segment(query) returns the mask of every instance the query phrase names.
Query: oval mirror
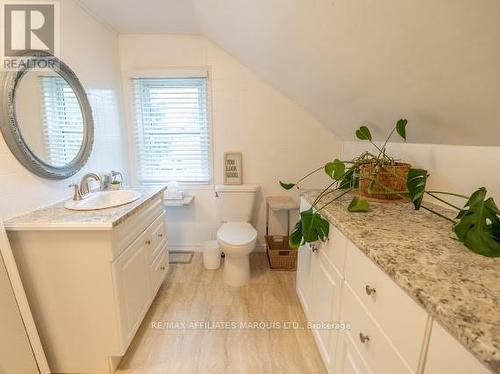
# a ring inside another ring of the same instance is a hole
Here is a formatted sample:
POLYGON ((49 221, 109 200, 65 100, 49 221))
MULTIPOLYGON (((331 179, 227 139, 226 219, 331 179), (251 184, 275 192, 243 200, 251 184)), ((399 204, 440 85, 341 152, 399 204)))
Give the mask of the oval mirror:
POLYGON ((90 106, 85 91, 74 73, 61 60, 40 51, 41 56, 57 60, 56 69, 24 69, 4 73, 2 92, 2 122, 0 126, 7 144, 18 160, 27 168, 38 175, 53 179, 62 179, 70 177, 83 167, 91 153, 94 129, 90 106))

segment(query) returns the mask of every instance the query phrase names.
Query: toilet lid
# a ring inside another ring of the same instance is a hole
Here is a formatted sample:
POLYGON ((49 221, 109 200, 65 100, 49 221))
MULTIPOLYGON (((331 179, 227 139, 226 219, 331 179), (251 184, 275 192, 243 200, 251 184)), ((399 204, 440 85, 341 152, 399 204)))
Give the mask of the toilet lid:
POLYGON ((249 223, 243 222, 230 222, 222 225, 219 229, 217 233, 217 238, 222 241, 230 245, 237 246, 242 245, 246 245, 250 243, 257 238, 257 231, 249 223))

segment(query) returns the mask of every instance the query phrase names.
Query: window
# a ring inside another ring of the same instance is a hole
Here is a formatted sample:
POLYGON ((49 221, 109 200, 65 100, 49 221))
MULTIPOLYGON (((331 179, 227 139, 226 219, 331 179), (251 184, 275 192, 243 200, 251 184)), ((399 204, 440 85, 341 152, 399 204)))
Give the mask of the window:
POLYGON ((83 134, 84 128, 82 114, 78 100, 73 90, 63 78, 58 76, 41 76, 40 81, 42 93, 43 135, 45 147, 46 159, 50 165, 61 167, 66 165, 75 159, 80 149, 83 141, 83 134))
POLYGON ((175 181, 187 183, 210 183, 210 138, 208 125, 207 84, 207 78, 132 78, 132 83, 138 178, 143 183, 150 183, 170 181, 175 181))

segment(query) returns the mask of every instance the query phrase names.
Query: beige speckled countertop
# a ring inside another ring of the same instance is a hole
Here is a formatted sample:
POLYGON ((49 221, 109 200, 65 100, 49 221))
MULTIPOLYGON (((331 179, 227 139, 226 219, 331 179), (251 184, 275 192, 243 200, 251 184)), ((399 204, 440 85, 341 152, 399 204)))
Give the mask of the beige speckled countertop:
POLYGON ((127 188, 141 193, 141 197, 137 200, 128 204, 112 208, 90 211, 74 211, 64 208, 65 201, 59 202, 53 205, 33 211, 29 213, 12 218, 4 222, 7 231, 14 231, 35 230, 39 231, 50 230, 110 230, 138 211, 148 202, 164 193, 166 187, 155 187, 153 188, 127 188))
MULTIPOLYGON (((352 196, 346 195, 323 210, 322 214, 415 300, 421 305, 446 329, 482 362, 496 373, 500 373, 500 283, 498 279, 500 272, 500 258, 489 258, 473 253, 453 238, 452 226, 449 222, 426 211, 415 211, 410 203, 381 203, 371 202, 371 211, 367 213, 348 213, 347 208, 352 196)), ((311 202, 318 192, 307 192, 302 197, 311 202)), ((450 211, 433 205, 434 209, 453 217, 450 211)))

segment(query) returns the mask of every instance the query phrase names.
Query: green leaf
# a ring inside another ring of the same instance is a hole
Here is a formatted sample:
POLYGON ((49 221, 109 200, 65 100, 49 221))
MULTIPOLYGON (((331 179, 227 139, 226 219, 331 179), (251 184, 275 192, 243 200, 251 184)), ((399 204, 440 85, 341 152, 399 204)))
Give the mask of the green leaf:
POLYGON ((302 237, 303 239, 302 232, 302 224, 301 220, 299 220, 292 231, 292 232, 289 237, 289 244, 292 249, 298 249, 302 243, 302 237))
POLYGON ((357 169, 353 167, 352 167, 346 171, 340 183, 339 189, 355 188, 359 188, 359 178, 356 176, 360 173, 357 173, 357 169))
POLYGON ((280 182, 281 187, 285 189, 285 190, 289 190, 293 188, 294 186, 295 188, 295 184, 293 183, 285 183, 280 181, 279 184, 280 182))
POLYGON ((405 119, 401 119, 397 122, 396 127, 396 129, 399 135, 406 141, 406 128, 408 121, 405 119))
POLYGON ((476 253, 490 257, 500 257, 500 239, 499 235, 500 229, 500 213, 493 199, 491 198, 486 199, 487 190, 483 187, 473 193, 464 207, 460 212, 456 218, 460 220, 454 227, 454 231, 457 235, 458 239, 464 243, 469 249, 476 253))
POLYGON ((368 201, 364 199, 358 197, 354 197, 349 206, 348 209, 349 212, 368 212, 370 208, 368 201))
POLYGON ((407 187, 409 196, 413 204, 414 204, 415 210, 419 210, 421 206, 425 191, 427 181, 428 177, 428 172, 423 169, 410 169, 407 179, 407 187))
POLYGON ((333 178, 333 174, 335 170, 335 162, 328 162, 324 167, 325 172, 329 177, 333 178))
POLYGON ((325 171, 328 176, 337 181, 341 179, 344 175, 346 167, 345 163, 337 159, 336 159, 332 162, 328 162, 325 166, 325 171))
POLYGON ((320 240, 324 240, 328 237, 329 231, 329 224, 327 220, 323 219, 319 213, 315 212, 311 209, 301 212, 302 230, 302 235, 305 242, 309 243, 314 242, 320 240))
POLYGON ((371 141, 372 140, 372 136, 370 131, 367 126, 362 126, 357 130, 356 131, 356 137, 361 140, 367 140, 371 141))

